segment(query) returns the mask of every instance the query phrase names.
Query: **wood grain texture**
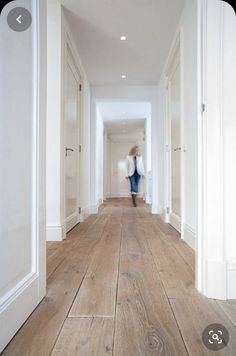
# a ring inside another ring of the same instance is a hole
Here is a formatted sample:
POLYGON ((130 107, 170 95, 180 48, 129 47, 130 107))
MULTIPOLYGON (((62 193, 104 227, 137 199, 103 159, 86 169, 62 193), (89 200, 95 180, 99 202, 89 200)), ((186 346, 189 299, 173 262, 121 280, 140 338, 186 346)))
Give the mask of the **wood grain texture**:
POLYGON ((149 356, 156 355, 185 356, 212 355, 201 342, 201 334, 205 327, 214 321, 224 324, 230 332, 230 343, 228 348, 217 353, 216 355, 235 356, 236 324, 235 301, 221 301, 209 300, 201 296, 194 287, 194 251, 180 239, 179 234, 170 226, 164 223, 159 217, 150 214, 148 207, 139 199, 137 208, 132 208, 131 199, 108 199, 99 209, 99 214, 91 216, 72 230, 65 241, 48 243, 48 274, 47 295, 16 335, 2 354, 4 356, 29 356, 72 355, 101 356, 105 355, 122 356, 149 356))
POLYGON ((119 254, 121 234, 121 224, 108 224, 99 243, 96 247, 92 260, 77 296, 74 302, 69 315, 70 317, 83 316, 114 316, 115 312, 116 293, 118 270, 119 254))
POLYGON ((68 318, 65 323, 59 338, 56 344, 52 353, 52 356, 105 356, 112 355, 113 337, 114 322, 113 318, 68 318))
POLYGON ((200 355, 209 356, 213 354, 213 351, 207 349, 202 342, 202 333, 207 326, 213 323, 219 323, 224 325, 227 329, 230 335, 229 343, 225 349, 215 352, 217 355, 224 356, 235 355, 236 345, 236 330, 235 328, 218 305, 215 300, 211 300, 201 296, 195 298, 173 299, 170 300, 176 319, 182 334, 190 356, 200 355))
POLYGON ((167 355, 171 356, 178 355, 187 355, 184 345, 169 304, 165 294, 154 263, 150 257, 139 255, 125 255, 121 257, 118 294, 115 331, 114 352, 114 356, 122 356, 133 355, 138 356, 167 355))

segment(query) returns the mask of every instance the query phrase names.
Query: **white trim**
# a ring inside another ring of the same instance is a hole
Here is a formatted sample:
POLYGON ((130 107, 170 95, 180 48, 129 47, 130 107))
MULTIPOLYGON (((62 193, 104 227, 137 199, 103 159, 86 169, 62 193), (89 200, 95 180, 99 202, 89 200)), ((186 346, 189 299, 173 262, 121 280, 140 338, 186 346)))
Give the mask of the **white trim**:
POLYGON ((80 214, 78 212, 74 212, 73 214, 66 218, 66 224, 65 222, 66 230, 68 232, 80 222, 80 214))
POLYGON ((185 223, 184 224, 183 234, 182 238, 192 249, 196 250, 196 240, 197 236, 196 235, 196 231, 189 225, 185 223))
POLYGON ((236 299, 236 286, 235 282, 236 278, 236 262, 235 260, 233 261, 227 261, 227 299, 236 299))
POLYGON ((163 214, 163 208, 157 205, 153 204, 151 206, 151 212, 152 214, 156 214, 160 215, 163 214))
POLYGON ((223 145, 222 110, 222 106, 223 100, 222 96, 223 54, 222 46, 223 34, 223 2, 218 2, 202 0, 200 10, 199 8, 201 22, 200 24, 202 32, 199 36, 200 65, 199 91, 198 95, 200 100, 199 107, 203 102, 208 110, 201 114, 199 109, 198 132, 198 190, 197 194, 198 206, 198 226, 197 259, 196 284, 199 291, 210 298, 223 299, 227 299, 227 286, 225 254, 224 211, 224 199, 223 182, 224 178, 223 145))
POLYGON ((165 65, 164 76, 165 98, 165 145, 166 149, 165 170, 165 206, 169 208, 170 214, 164 218, 183 235, 184 231, 184 225, 183 225, 185 213, 184 212, 184 165, 184 154, 183 150, 184 144, 184 109, 183 105, 184 95, 184 81, 183 58, 183 30, 181 26, 177 32, 176 36, 169 53, 168 58, 165 65), (181 218, 172 212, 171 191, 171 125, 169 109, 170 80, 179 64, 180 76, 180 143, 181 149, 180 156, 180 170, 181 188, 181 218))
POLYGON ((66 234, 66 229, 65 225, 61 225, 59 226, 47 226, 46 231, 46 240, 49 241, 63 241, 64 238, 65 240, 66 234))
POLYGON ((90 214, 97 214, 98 213, 99 205, 91 205, 90 208, 90 214))
POLYGON ((84 208, 81 208, 80 222, 82 222, 86 220, 90 215, 91 213, 91 208, 88 206, 84 208))
POLYGON ((204 291, 204 295, 205 295, 209 298, 219 299, 222 300, 226 300, 227 298, 226 294, 227 284, 227 268, 226 270, 227 265, 225 261, 220 260, 208 259, 205 264, 206 282, 207 280, 206 288, 204 291))
MULTIPOLYGON (((177 231, 181 233, 181 218, 177 215, 172 212, 173 213, 169 214, 169 224, 173 226, 177 231)), ((182 233, 181 235, 183 235, 182 233)))

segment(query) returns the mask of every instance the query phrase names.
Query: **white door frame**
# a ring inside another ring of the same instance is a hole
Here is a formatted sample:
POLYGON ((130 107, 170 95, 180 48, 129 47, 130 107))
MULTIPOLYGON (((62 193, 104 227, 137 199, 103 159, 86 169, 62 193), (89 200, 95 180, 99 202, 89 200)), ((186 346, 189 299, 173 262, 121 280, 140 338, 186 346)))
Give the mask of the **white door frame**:
POLYGON ((199 86, 198 87, 199 106, 198 119, 198 184, 197 188, 198 210, 198 233, 196 264, 196 281, 197 289, 209 298, 222 299, 228 299, 229 281, 228 263, 225 254, 226 238, 224 228, 224 183, 223 132, 223 89, 224 85, 223 78, 223 45, 224 23, 224 9, 225 3, 222 1, 200 0, 198 10, 198 24, 199 28, 198 39, 199 64, 198 77, 199 86))
POLYGON ((63 135, 62 149, 63 165, 63 172, 62 176, 63 180, 63 195, 64 209, 65 233, 72 229, 75 225, 81 221, 80 197, 81 175, 81 164, 80 160, 81 142, 81 132, 82 104, 81 92, 79 88, 82 82, 81 77, 80 71, 76 63, 73 47, 70 41, 69 34, 65 31, 64 37, 65 35, 64 60, 64 91, 63 128, 64 126, 63 135), (77 120, 77 148, 75 152, 77 156, 77 177, 78 181, 77 190, 77 203, 76 201, 77 211, 69 217, 66 216, 66 182, 65 178, 66 160, 65 152, 66 132, 65 106, 66 94, 66 81, 67 65, 69 65, 77 81, 78 85, 78 99, 77 103, 79 107, 77 111, 78 115, 77 120))
POLYGON ((165 221, 172 224, 181 234, 181 238, 184 239, 184 169, 184 156, 183 131, 184 133, 183 124, 184 120, 183 97, 183 72, 182 29, 180 29, 177 35, 169 56, 165 72, 165 76, 164 80, 165 84, 165 106, 166 104, 165 113, 165 145, 166 149, 165 170, 165 182, 166 180, 165 189, 165 199, 166 203, 165 214, 165 221), (178 217, 171 213, 172 198, 171 191, 171 146, 171 120, 169 108, 170 106, 169 98, 170 100, 170 80, 175 71, 178 64, 180 68, 180 145, 181 149, 180 154, 181 155, 180 160, 180 176, 181 182, 180 186, 181 192, 181 218, 178 217))

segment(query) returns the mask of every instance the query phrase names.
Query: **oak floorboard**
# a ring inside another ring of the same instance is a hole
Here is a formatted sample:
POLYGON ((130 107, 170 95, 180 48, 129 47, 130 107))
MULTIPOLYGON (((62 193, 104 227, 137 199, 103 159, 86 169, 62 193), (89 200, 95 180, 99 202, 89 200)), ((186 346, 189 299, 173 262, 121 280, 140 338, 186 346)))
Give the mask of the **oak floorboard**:
POLYGON ((150 256, 138 255, 121 255, 116 316, 114 347, 114 356, 146 356, 157 355, 182 356, 187 355, 186 350, 167 299, 157 272, 156 267, 150 256))
POLYGON ((235 328, 218 305, 215 300, 209 299, 202 296, 195 298, 169 299, 182 335, 186 345, 189 355, 194 356, 198 355, 211 356, 214 352, 206 348, 202 341, 202 333, 207 326, 214 323, 219 323, 224 325, 230 334, 230 339, 228 345, 223 349, 216 352, 217 355, 222 356, 235 356, 236 344, 236 330, 235 328))
POLYGON ((62 329, 51 356, 103 356, 112 355, 113 337, 114 322, 113 318, 68 318, 65 322, 62 329))
POLYGON ((218 300, 217 303, 220 306, 227 316, 231 321, 236 328, 236 300, 230 300, 224 301, 218 300))
POLYGON ((116 293, 117 285, 118 267, 120 247, 121 231, 121 224, 108 224, 105 229, 101 240, 97 245, 91 262, 77 296, 76 297, 69 314, 70 317, 87 316, 114 316, 115 311, 116 293))
POLYGON ((230 332, 231 341, 229 347, 217 355, 234 356, 236 335, 236 301, 221 301, 209 300, 198 293, 194 286, 194 251, 180 239, 179 234, 161 219, 149 213, 149 208, 139 199, 137 208, 133 208, 129 197, 124 199, 109 199, 100 207, 98 215, 92 215, 74 228, 62 242, 47 242, 48 256, 47 262, 48 266, 47 296, 34 311, 3 352, 2 356, 23 356, 78 355, 95 356, 93 355, 134 356, 171 355, 182 356, 188 354, 192 356, 211 355, 201 341, 201 334, 206 325, 215 322, 223 323, 230 332), (69 316, 82 290, 83 304, 78 314, 69 316), (98 312, 98 317, 90 316, 98 312))
POLYGON ((47 295, 38 306, 5 349, 2 353, 2 356, 49 356, 51 352, 63 324, 65 320, 88 267, 93 250, 97 243, 100 239, 101 235, 94 233, 93 239, 81 239, 77 230, 75 237, 70 233, 67 239, 59 243, 49 243, 50 249, 54 245, 61 249, 63 256, 66 257, 54 272, 49 277, 47 283, 47 295))
POLYGON ((74 253, 74 256, 70 256, 70 259, 66 259, 49 278, 47 287, 48 291, 46 296, 26 322, 3 353, 4 356, 49 356, 62 326, 85 273, 87 267, 89 255, 92 246, 91 242, 80 246, 79 252, 74 253))

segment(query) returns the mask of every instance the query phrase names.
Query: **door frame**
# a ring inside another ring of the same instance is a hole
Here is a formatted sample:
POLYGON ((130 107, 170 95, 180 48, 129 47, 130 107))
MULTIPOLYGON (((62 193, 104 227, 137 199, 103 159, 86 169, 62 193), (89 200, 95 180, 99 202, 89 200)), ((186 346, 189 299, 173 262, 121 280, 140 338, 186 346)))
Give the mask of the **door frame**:
POLYGON ((62 158, 63 166, 62 164, 63 200, 62 198, 63 204, 64 228, 65 238, 67 233, 82 220, 81 216, 81 212, 80 205, 81 199, 80 195, 81 189, 80 190, 81 184, 81 162, 80 158, 81 136, 82 109, 82 97, 81 92, 79 86, 83 85, 82 84, 82 77, 79 69, 76 63, 76 56, 74 53, 73 45, 71 43, 70 36, 66 30, 64 34, 65 39, 64 44, 64 72, 63 81, 64 85, 63 102, 63 125, 62 150, 62 158), (67 217, 66 212, 66 181, 65 177, 66 171, 66 158, 65 153, 66 131, 66 117, 65 119, 66 111, 65 113, 66 105, 65 107, 67 84, 67 65, 69 65, 71 70, 77 81, 78 85, 77 118, 77 148, 75 153, 77 156, 77 176, 78 182, 77 187, 76 210, 71 216, 67 217))
POLYGON ((178 32, 171 50, 168 60, 164 75, 165 95, 165 146, 166 150, 165 169, 165 207, 165 221, 173 226, 177 230, 180 232, 182 240, 184 237, 184 215, 185 211, 184 206, 184 154, 185 148, 183 143, 184 141, 184 118, 183 95, 183 85, 184 81, 183 74, 183 40, 182 27, 178 32), (178 64, 180 69, 180 145, 181 149, 180 154, 180 181, 181 210, 181 215, 180 219, 177 215, 171 213, 172 198, 171 165, 171 128, 170 105, 170 80, 173 75, 178 64))

